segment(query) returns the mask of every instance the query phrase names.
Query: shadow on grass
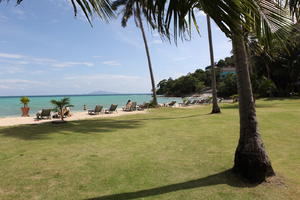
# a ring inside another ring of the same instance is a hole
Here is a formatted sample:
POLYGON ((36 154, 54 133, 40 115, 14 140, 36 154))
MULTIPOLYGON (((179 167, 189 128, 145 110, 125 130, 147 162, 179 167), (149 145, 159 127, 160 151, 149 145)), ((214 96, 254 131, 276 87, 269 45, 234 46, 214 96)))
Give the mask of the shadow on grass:
POLYGON ((294 96, 296 97, 279 97, 267 98, 261 99, 264 101, 276 101, 291 100, 300 100, 300 97, 294 96))
POLYGON ((164 194, 178 191, 191 189, 209 186, 217 185, 221 184, 225 184, 229 185, 233 187, 253 187, 257 186, 253 184, 249 184, 242 182, 231 170, 227 170, 222 172, 202 178, 174 184, 164 186, 148 189, 132 192, 116 194, 109 195, 91 198, 87 199, 88 200, 128 200, 142 198, 164 194))
MULTIPOLYGON (((222 104, 221 109, 238 109, 239 107, 239 105, 237 104, 231 104, 229 105, 228 103, 227 105, 223 105, 222 104)), ((259 108, 270 108, 275 106, 273 105, 269 105, 271 104, 265 105, 267 104, 256 104, 256 106, 254 107, 259 108)))
POLYGON ((137 119, 141 121, 156 120, 172 120, 185 119, 197 117, 208 115, 209 114, 197 114, 193 115, 184 116, 172 117, 157 117, 143 118, 137 119))
POLYGON ((165 116, 157 117, 142 118, 124 119, 126 120, 118 119, 100 119, 88 120, 70 121, 66 123, 60 124, 54 124, 50 122, 39 124, 20 125, 20 126, 0 128, 0 135, 8 137, 12 137, 27 140, 47 139, 48 136, 55 133, 66 134, 66 132, 71 132, 75 134, 98 134, 112 132, 117 131, 123 129, 132 129, 141 127, 146 122, 144 121, 169 120, 185 119, 202 116, 200 115, 190 115, 186 116, 163 117, 165 116))
POLYGON ((8 137, 12 137, 21 139, 26 140, 46 139, 51 134, 57 133, 66 134, 67 132, 71 132, 75 134, 99 134, 103 133, 112 132, 122 129, 132 129, 140 127, 142 125, 141 121, 135 120, 122 120, 104 119, 99 120, 90 120, 72 121, 62 124, 55 124, 49 123, 37 124, 23 125, 12 127, 0 128, 0 135, 8 137))

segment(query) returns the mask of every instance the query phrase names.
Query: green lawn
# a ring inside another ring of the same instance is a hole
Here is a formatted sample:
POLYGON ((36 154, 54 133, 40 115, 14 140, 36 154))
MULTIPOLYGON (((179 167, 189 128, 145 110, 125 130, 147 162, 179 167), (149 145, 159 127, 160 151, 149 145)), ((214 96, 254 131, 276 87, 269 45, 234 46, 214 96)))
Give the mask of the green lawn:
POLYGON ((237 105, 231 104, 222 104, 222 115, 209 115, 210 106, 204 106, 193 109, 180 109, 170 108, 152 110, 149 114, 143 114, 94 120, 76 121, 65 124, 45 124, 0 128, 0 199, 6 200, 27 199, 86 199, 93 198, 101 200, 149 199, 169 200, 222 199, 273 199, 300 199, 300 99, 279 100, 261 100, 257 102, 257 110, 261 133, 274 168, 279 178, 274 181, 256 186, 242 183, 228 171, 233 166, 233 157, 239 134, 237 105))

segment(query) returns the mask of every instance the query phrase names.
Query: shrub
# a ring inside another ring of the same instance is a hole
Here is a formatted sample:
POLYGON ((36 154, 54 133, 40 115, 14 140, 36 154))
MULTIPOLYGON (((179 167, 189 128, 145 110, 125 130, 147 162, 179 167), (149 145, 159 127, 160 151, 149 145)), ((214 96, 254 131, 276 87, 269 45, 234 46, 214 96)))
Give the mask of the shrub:
POLYGON ((20 98, 21 103, 25 106, 23 107, 27 107, 27 106, 30 101, 30 99, 28 97, 24 96, 20 98))

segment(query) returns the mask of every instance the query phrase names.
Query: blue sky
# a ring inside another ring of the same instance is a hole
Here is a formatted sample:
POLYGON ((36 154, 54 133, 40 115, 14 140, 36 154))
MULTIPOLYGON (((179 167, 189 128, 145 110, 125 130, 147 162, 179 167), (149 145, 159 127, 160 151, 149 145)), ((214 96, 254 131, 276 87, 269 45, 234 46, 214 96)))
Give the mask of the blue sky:
MULTIPOLYGON (((93 19, 94 28, 90 26, 82 15, 75 18, 72 8, 66 0, 26 0, 19 6, 15 6, 15 1, 11 0, 11 3, 0 3, 0 96, 21 95, 73 94, 82 94, 100 90, 124 93, 149 93, 151 87, 145 51, 140 31, 131 19, 127 28, 121 28, 120 19, 113 20, 109 24, 102 22, 97 18, 93 19)), ((158 34, 146 28, 156 83, 165 78, 171 77, 176 78, 200 68, 205 68, 210 63, 209 56, 206 26, 206 18, 202 13, 198 13, 201 37, 195 31, 191 41, 178 42, 177 46, 168 42, 162 42, 158 34)), ((213 24, 213 36, 216 60, 230 55, 231 44, 228 38, 213 24)))

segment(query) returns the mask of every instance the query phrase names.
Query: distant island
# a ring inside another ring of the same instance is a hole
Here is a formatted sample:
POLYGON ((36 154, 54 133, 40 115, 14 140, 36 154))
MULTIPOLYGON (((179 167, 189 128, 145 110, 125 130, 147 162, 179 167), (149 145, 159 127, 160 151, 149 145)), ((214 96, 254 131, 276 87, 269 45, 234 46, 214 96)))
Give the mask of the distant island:
POLYGON ((97 95, 110 94, 120 94, 115 92, 104 91, 98 90, 100 91, 95 91, 87 94, 90 95, 97 95))

